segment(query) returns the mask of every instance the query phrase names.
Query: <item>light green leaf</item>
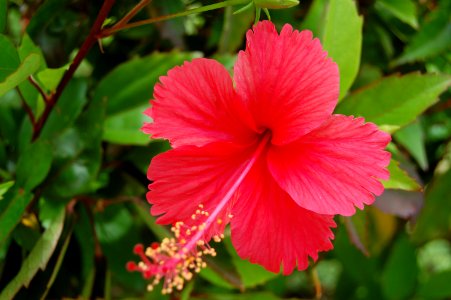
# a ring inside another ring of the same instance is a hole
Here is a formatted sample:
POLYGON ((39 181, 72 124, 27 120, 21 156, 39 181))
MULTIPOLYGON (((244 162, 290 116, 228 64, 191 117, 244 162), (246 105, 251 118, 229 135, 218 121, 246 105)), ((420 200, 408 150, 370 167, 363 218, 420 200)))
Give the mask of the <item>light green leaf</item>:
POLYGON ((67 69, 66 65, 64 67, 52 69, 50 68, 43 70, 36 75, 39 80, 48 91, 52 91, 56 88, 67 69))
POLYGON ((12 73, 2 82, 0 82, 0 96, 1 96, 27 79, 31 75, 39 69, 41 59, 40 54, 32 53, 24 59, 18 69, 12 73))
POLYGON ((350 0, 330 0, 326 13, 325 22, 321 41, 328 54, 338 65, 340 73, 340 99, 344 97, 357 75, 359 68, 362 43, 362 34, 363 18, 358 15, 357 9, 354 1, 350 0))
POLYGON ((377 83, 367 86, 352 94, 341 102, 337 108, 336 113, 348 115, 363 116, 367 122, 372 122, 390 129, 391 133, 399 128, 415 120, 417 116, 437 101, 439 95, 447 89, 451 84, 451 76, 445 75, 411 73, 404 76, 393 76, 387 77, 377 83))
POLYGON ((280 275, 266 270, 260 265, 254 264, 250 262, 239 257, 234 247, 233 246, 230 238, 225 238, 224 242, 228 251, 232 258, 232 262, 240 276, 242 284, 246 288, 254 287, 257 285, 263 284, 268 281, 280 275))
POLYGON ((9 38, 1 34, 0 35, 0 47, 1 51, 0 60, 0 82, 2 82, 11 74, 15 71, 20 64, 20 59, 14 45, 9 38))
POLYGON ((63 228, 65 216, 65 207, 61 205, 59 209, 59 212, 49 228, 45 231, 29 255, 22 264, 19 272, 13 280, 5 287, 0 295, 0 299, 13 299, 22 286, 27 287, 30 282, 37 273, 39 269, 44 270, 56 247, 63 228))
POLYGON ((424 140, 424 133, 422 128, 419 122, 417 121, 401 129, 394 134, 394 137, 396 141, 409 151, 413 158, 417 161, 419 165, 422 170, 427 170, 428 164, 425 147, 424 140))
POLYGON ((140 129, 144 122, 149 122, 150 120, 147 116, 143 114, 145 110, 150 105, 146 104, 145 106, 140 106, 114 115, 108 118, 107 119, 104 125, 103 140, 116 144, 131 145, 147 145, 150 141, 149 136, 143 133, 140 129))
POLYGON ((33 54, 38 54, 40 57, 40 63, 39 70, 42 70, 46 68, 46 62, 43 55, 41 48, 36 45, 27 33, 25 33, 22 38, 21 44, 20 45, 17 51, 21 61, 23 62, 30 54, 35 53, 33 54))
POLYGON ((410 191, 421 191, 421 186, 403 170, 399 167, 399 163, 396 160, 392 159, 389 164, 388 169, 390 173, 390 177, 388 181, 381 181, 386 189, 398 189, 410 191))
POLYGON ((416 254, 414 247, 405 236, 401 236, 396 242, 391 251, 385 266, 382 272, 381 280, 382 282, 382 289, 387 299, 408 299, 413 293, 417 283, 418 268, 416 254))
POLYGON ((27 147, 21 154, 18 160, 16 172, 17 184, 20 188, 30 191, 33 189, 43 181, 47 175, 50 169, 52 161, 52 151, 50 143, 48 141, 38 140, 27 147))
POLYGON ((307 29, 312 31, 314 36, 320 37, 322 34, 322 30, 323 30, 322 26, 324 26, 323 22, 326 12, 326 10, 329 0, 314 0, 310 6, 308 13, 304 19, 301 25, 301 29, 307 29))
POLYGON ((9 181, 1 183, 0 184, 0 200, 4 199, 3 198, 3 195, 14 185, 14 181, 9 181))
POLYGON ((389 0, 377 0, 374 7, 378 10, 385 10, 387 11, 400 20, 414 28, 418 28, 418 22, 416 14, 417 14, 416 9, 416 5, 413 1, 409 0, 395 0, 397 1, 389 0))

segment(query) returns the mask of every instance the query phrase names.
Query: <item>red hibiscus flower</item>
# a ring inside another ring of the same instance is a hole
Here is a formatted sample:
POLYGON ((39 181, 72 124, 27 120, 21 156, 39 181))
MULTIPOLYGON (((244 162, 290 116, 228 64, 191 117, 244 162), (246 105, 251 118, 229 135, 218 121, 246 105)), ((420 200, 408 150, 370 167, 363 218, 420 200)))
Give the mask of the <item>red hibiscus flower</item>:
POLYGON ((354 215, 356 206, 361 209, 384 191, 379 179, 388 179, 389 174, 386 168, 391 156, 384 149, 391 138, 371 123, 364 123, 364 119, 332 114, 339 96, 339 74, 337 66, 327 55, 320 43, 309 31, 295 32, 290 25, 285 25, 279 35, 271 22, 263 21, 247 32, 246 50, 239 53, 232 79, 226 69, 216 61, 208 59, 196 59, 172 70, 155 87, 152 108, 146 112, 154 121, 143 126, 143 131, 155 138, 167 138, 174 149, 154 157, 149 167, 148 178, 153 181, 146 199, 152 204, 151 213, 158 217, 159 224, 172 224, 176 237, 146 250, 140 245, 135 250, 144 260, 138 265, 130 264, 128 269, 141 271, 147 277, 156 277, 154 284, 166 275, 166 292, 170 292, 172 287, 181 288, 184 279, 190 279, 191 270, 198 271, 203 265, 200 256, 214 253, 207 243, 211 238, 220 239, 225 226, 230 223, 232 241, 239 255, 274 272, 290 273, 296 268, 303 271, 308 265, 308 256, 316 260, 319 252, 332 249, 334 214, 354 215))

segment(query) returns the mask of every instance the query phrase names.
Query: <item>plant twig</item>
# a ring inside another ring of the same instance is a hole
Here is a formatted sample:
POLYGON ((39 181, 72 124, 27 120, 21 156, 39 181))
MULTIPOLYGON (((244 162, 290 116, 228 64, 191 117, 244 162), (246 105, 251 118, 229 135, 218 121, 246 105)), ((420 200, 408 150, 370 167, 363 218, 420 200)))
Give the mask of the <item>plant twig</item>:
POLYGON ((131 9, 125 16, 112 27, 113 28, 122 26, 128 23, 139 11, 152 2, 152 0, 141 0, 138 4, 131 9))
POLYGON ((127 23, 119 26, 116 25, 110 28, 103 29, 98 36, 98 38, 104 38, 109 36, 119 31, 133 28, 158 22, 189 15, 208 11, 235 5, 247 3, 250 0, 227 0, 225 1, 192 9, 181 12, 163 16, 152 18, 131 23, 127 23))
POLYGON ((97 40, 97 36, 101 30, 103 23, 116 0, 104 0, 103 4, 89 34, 83 43, 73 61, 56 88, 55 93, 51 95, 40 118, 38 120, 34 127, 34 130, 32 140, 36 140, 39 136, 53 108, 56 104, 70 80, 71 80, 76 70, 97 40))
POLYGON ((17 89, 16 89, 21 99, 22 105, 30 120, 32 125, 35 126, 35 122, 36 122, 34 114, 31 107, 29 106, 24 97, 22 93, 19 88, 18 86, 17 89))
POLYGON ((49 101, 50 96, 44 91, 36 80, 31 76, 28 77, 29 82, 33 85, 43 98, 46 103, 49 101))
POLYGON ((321 284, 316 267, 316 266, 311 269, 311 277, 314 285, 315 291, 315 299, 321 299, 323 293, 322 292, 322 288, 321 284))

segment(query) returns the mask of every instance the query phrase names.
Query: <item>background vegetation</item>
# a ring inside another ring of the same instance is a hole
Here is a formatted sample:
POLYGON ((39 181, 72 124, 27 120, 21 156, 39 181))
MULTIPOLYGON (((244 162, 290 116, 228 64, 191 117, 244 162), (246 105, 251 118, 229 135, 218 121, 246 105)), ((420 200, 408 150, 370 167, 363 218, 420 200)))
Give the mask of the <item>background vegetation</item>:
MULTIPOLYGON (((451 0, 371 0, 306 0, 291 9, 271 10, 272 19, 279 28, 287 22, 297 29, 311 29, 341 68, 341 100, 336 112, 363 116, 394 135, 389 148, 393 155, 390 181, 384 183, 387 189, 374 205, 350 218, 338 218, 334 250, 322 255, 318 263, 304 272, 295 272, 289 277, 270 273, 237 257, 228 237, 218 248, 219 255, 182 292, 169 296, 161 296, 159 290, 146 293, 146 283, 139 275, 125 271, 125 262, 136 259, 131 251, 136 243, 150 243, 167 235, 167 229, 155 225, 144 196, 147 188, 146 170, 152 156, 170 148, 166 141, 150 140, 139 129, 145 119, 142 113, 152 96, 153 84, 171 68, 195 57, 213 57, 231 69, 238 50, 244 48, 244 35, 253 23, 254 11, 233 15, 238 5, 120 31, 127 22, 121 19, 138 3, 131 1, 45 0, 0 0, 0 299, 122 298, 151 299, 248 299, 269 300, 285 298, 364 299, 451 299, 451 93, 451 0)), ((171 0, 154 2, 144 6, 131 22, 148 19, 214 3, 210 1, 171 0)))

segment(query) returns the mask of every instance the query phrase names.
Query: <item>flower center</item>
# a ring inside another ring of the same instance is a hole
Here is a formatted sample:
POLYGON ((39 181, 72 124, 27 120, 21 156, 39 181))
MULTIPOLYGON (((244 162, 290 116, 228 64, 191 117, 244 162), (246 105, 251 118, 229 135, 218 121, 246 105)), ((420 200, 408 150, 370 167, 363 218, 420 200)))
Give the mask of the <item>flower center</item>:
MULTIPOLYGON (((141 259, 140 263, 129 262, 126 268, 130 271, 137 271, 142 273, 144 278, 153 280, 148 286, 148 290, 151 290, 164 278, 162 294, 172 293, 173 289, 182 290, 184 282, 191 279, 194 273, 200 272, 201 269, 206 267, 206 263, 202 260, 205 255, 216 256, 216 252, 208 243, 207 234, 213 226, 219 225, 230 220, 233 216, 227 213, 225 221, 218 217, 224 210, 251 169, 264 150, 270 140, 272 135, 270 129, 265 129, 262 133, 258 145, 252 155, 246 163, 243 170, 234 176, 234 181, 231 187, 211 212, 204 210, 204 206, 201 203, 198 208, 191 216, 190 225, 183 222, 176 222, 171 229, 175 237, 163 239, 160 244, 154 243, 146 249, 141 245, 136 245, 134 251, 141 259)), ((212 237, 215 242, 220 242, 224 235, 220 234, 212 237)))

